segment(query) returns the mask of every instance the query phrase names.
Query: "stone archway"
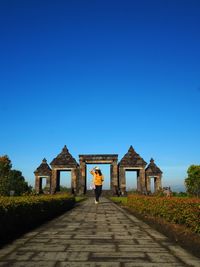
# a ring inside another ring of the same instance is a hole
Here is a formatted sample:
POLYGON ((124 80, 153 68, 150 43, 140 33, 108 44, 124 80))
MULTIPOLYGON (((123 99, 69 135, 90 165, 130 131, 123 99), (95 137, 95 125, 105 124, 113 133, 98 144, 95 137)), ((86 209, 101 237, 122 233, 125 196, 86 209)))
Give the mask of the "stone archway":
POLYGON ((155 193, 161 188, 161 184, 162 172, 157 166, 154 162, 155 161, 151 158, 150 162, 145 171, 146 181, 146 185, 147 193, 152 193, 151 190, 151 180, 153 177, 154 181, 154 193, 155 193))
POLYGON ((145 192, 146 191, 145 176, 145 167, 147 163, 141 158, 139 154, 136 153, 132 146, 131 146, 128 151, 124 156, 119 163, 119 184, 120 190, 123 196, 126 192, 126 176, 125 174, 126 170, 130 170, 137 171, 137 191, 141 192, 145 192))
POLYGON ((65 145, 61 153, 55 158, 53 160, 50 164, 52 168, 52 176, 51 189, 51 193, 54 193, 60 190, 60 172, 63 171, 70 171, 71 173, 71 189, 72 193, 76 193, 77 192, 78 176, 78 169, 79 165, 69 152, 66 146, 65 145))
POLYGON ((47 165, 47 160, 44 158, 42 161, 42 162, 39 167, 35 170, 34 175, 35 173, 35 189, 37 193, 41 193, 42 191, 42 179, 45 178, 46 180, 46 190, 49 194, 51 190, 51 183, 52 171, 48 164, 47 165))
POLYGON ((85 194, 87 190, 86 185, 86 181, 87 179, 86 174, 86 165, 89 164, 109 164, 111 165, 110 170, 110 175, 111 179, 110 183, 111 187, 111 191, 112 191, 114 195, 118 189, 118 164, 117 166, 118 160, 118 155, 114 154, 91 154, 87 155, 79 155, 80 168, 79 187, 79 192, 82 192, 80 193, 85 194))

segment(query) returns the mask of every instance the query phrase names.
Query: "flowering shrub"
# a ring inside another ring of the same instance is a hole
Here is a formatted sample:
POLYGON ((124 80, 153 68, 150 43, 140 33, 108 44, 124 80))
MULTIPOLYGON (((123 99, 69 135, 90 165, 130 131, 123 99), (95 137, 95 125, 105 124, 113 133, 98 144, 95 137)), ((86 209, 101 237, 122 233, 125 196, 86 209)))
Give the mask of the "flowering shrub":
POLYGON ((163 197, 145 196, 139 195, 129 195, 127 199, 127 206, 131 208, 137 212, 141 214, 147 214, 163 218, 170 222, 178 224, 182 224, 190 228, 193 232, 200 233, 200 199, 192 198, 187 198, 173 197, 169 198, 163 197))
POLYGON ((11 238, 15 235, 25 231, 31 228, 36 225, 56 216, 69 209, 72 208, 75 202, 75 199, 69 195, 65 194, 60 194, 58 195, 51 195, 33 196, 11 197, 0 197, 0 240, 7 240, 11 238))

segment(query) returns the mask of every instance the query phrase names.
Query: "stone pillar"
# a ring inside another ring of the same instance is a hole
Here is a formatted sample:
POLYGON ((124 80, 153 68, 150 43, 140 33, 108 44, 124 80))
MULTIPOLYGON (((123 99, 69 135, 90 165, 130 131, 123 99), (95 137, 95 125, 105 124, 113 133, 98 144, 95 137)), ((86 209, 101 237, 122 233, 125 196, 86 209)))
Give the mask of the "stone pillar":
POLYGON ((40 175, 39 179, 40 185, 39 184, 40 192, 41 193, 43 193, 42 187, 43 179, 40 175))
POLYGON ((126 191, 126 183, 125 172, 125 168, 121 167, 119 167, 119 184, 122 196, 123 195, 124 195, 126 191))
POLYGON ((56 183, 56 191, 60 191, 60 172, 61 171, 57 170, 57 174, 56 183))
POLYGON ((113 192, 114 187, 113 174, 113 166, 111 163, 110 168, 110 188, 113 192))
POLYGON ((80 188, 79 186, 80 192, 81 194, 85 194, 86 192, 86 163, 81 161, 80 164, 80 178, 79 183, 80 181, 80 188))
POLYGON ((71 185, 72 193, 75 194, 76 194, 77 190, 77 179, 78 181, 77 177, 78 173, 76 168, 73 168, 71 172, 72 181, 71 185))
POLYGON ((35 178, 35 189, 36 193, 38 193, 39 194, 41 189, 40 186, 40 177, 36 175, 35 178))
POLYGON ((82 194, 81 191, 81 174, 80 167, 78 167, 77 170, 77 177, 76 186, 76 190, 77 194, 82 194))
POLYGON ((147 193, 150 192, 151 192, 151 178, 148 176, 146 176, 146 185, 147 193))
POLYGON ((156 177, 155 182, 155 192, 157 192, 161 187, 162 189, 161 180, 161 175, 160 175, 156 177))
POLYGON ((141 191, 140 188, 141 188, 140 183, 140 170, 138 170, 137 173, 137 191, 141 192, 139 191, 141 191))
POLYGON ((111 173, 111 189, 115 195, 117 193, 119 189, 118 180, 118 168, 117 161, 113 161, 112 165, 111 163, 111 168, 112 172, 111 173))
POLYGON ((50 189, 50 185, 51 177, 49 175, 46 179, 46 187, 50 189))
POLYGON ((146 192, 145 177, 145 169, 140 169, 139 176, 139 186, 138 191, 142 192, 142 193, 146 192))
POLYGON ((52 194, 56 193, 57 189, 57 170, 56 169, 52 169, 51 185, 51 194, 52 194))

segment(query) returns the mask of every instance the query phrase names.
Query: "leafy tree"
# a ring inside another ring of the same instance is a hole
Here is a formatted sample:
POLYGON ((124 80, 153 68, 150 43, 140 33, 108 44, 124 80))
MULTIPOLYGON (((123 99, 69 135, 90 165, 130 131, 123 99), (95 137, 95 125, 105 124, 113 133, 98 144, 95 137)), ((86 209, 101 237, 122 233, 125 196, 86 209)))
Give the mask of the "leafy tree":
POLYGON ((185 180, 185 184, 187 191, 190 195, 196 195, 194 196, 199 197, 200 195, 200 165, 192 165, 188 168, 187 172, 188 176, 185 180))
POLYGON ((11 161, 10 160, 7 155, 0 157, 0 195, 9 195, 9 173, 12 167, 11 161))
POLYGON ((9 174, 7 173, 11 170, 12 166, 11 162, 7 155, 3 155, 5 156, 0 156, 0 177, 6 174, 9 174))
POLYGON ((10 191, 14 191, 15 193, 15 195, 20 195, 26 192, 30 192, 30 188, 22 175, 22 174, 20 171, 16 170, 12 170, 12 165, 10 159, 9 160, 8 156, 1 156, 0 159, 0 195, 7 196, 11 195, 10 194, 10 191))
POLYGON ((27 182, 25 181, 24 177, 23 177, 21 172, 17 170, 11 170, 9 174, 9 191, 11 191, 11 190, 15 191, 15 195, 20 195, 28 191, 29 191, 29 187, 27 182))

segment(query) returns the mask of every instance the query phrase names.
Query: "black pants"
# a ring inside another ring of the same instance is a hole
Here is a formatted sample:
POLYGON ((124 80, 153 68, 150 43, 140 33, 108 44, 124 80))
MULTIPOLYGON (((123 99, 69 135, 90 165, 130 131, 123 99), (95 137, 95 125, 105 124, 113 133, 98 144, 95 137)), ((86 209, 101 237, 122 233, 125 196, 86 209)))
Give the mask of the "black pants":
POLYGON ((102 185, 96 185, 95 188, 95 196, 97 203, 99 200, 99 198, 101 194, 102 190, 102 185))

